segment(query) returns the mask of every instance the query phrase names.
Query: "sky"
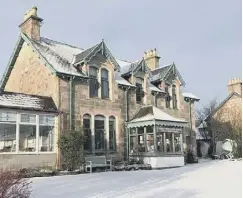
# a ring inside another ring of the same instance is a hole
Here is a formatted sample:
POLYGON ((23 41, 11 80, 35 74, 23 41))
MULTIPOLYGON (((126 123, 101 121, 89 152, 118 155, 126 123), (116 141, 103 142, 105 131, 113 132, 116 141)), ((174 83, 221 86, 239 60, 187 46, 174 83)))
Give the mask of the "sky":
POLYGON ((78 0, 66 1, 54 0, 50 1, 44 0, 40 1, 30 0, 12 0, 0 2, 0 44, 0 74, 2 75, 12 53, 18 37, 20 30, 18 26, 23 22, 24 13, 33 6, 38 6, 38 15, 45 20, 41 28, 41 36, 74 45, 83 48, 88 48, 98 43, 103 39, 114 56, 123 60, 134 61, 142 58, 144 51, 156 48, 161 57, 160 62, 161 66, 174 62, 186 83, 184 90, 192 93, 200 98, 199 106, 206 106, 210 100, 217 99, 219 102, 225 99, 227 95, 227 84, 230 79, 234 77, 241 77, 241 69, 242 65, 241 60, 242 55, 241 50, 242 23, 241 12, 241 0, 182 0, 155 0, 151 1, 145 0, 118 0, 114 1, 108 0, 78 0))

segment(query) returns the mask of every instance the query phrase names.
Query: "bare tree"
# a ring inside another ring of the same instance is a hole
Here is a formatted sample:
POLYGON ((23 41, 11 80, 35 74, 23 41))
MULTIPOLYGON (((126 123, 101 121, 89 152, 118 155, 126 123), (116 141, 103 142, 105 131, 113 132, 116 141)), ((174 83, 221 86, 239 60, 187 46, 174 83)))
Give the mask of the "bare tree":
MULTIPOLYGON (((199 122, 200 123, 198 124, 203 126, 203 130, 199 130, 200 135, 205 139, 208 139, 210 135, 208 132, 211 132, 211 125, 212 118, 211 120, 211 115, 215 112, 217 105, 218 104, 216 99, 212 99, 207 105, 200 109, 196 110, 196 117, 199 122)), ((212 132, 211 135, 212 137, 212 132)))
POLYGON ((5 170, 1 169, 3 170, 0 170, 0 198, 29 198, 31 193, 30 188, 30 183, 28 180, 28 179, 23 178, 23 173, 22 175, 20 171, 15 171, 5 170))
POLYGON ((214 117, 214 128, 215 139, 220 140, 230 139, 233 140, 232 145, 234 149, 234 153, 237 157, 241 157, 242 153, 242 111, 240 106, 232 106, 234 107, 229 107, 220 109, 214 117), (235 147, 234 142, 236 143, 237 147, 235 147))

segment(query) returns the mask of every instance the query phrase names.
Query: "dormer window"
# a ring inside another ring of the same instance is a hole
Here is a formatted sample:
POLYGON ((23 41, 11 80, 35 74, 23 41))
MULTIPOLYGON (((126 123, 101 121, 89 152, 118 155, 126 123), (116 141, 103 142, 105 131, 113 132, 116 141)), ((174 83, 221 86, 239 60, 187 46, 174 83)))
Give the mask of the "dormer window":
POLYGON ((141 103, 142 102, 143 94, 143 79, 138 77, 136 79, 136 99, 137 103, 141 103))
POLYGON ((171 98, 169 93, 169 89, 170 85, 169 84, 165 84, 165 91, 166 95, 165 98, 166 108, 170 108, 170 102, 171 98))
POLYGON ((173 105, 173 109, 177 109, 177 98, 176 91, 176 87, 174 84, 172 87, 172 99, 173 105))
POLYGON ((94 67, 90 67, 89 70, 89 78, 90 76, 89 84, 89 88, 90 96, 91 98, 96 97, 98 97, 98 93, 99 85, 97 75, 98 77, 98 69, 94 67))
POLYGON ((107 70, 105 69, 101 69, 101 98, 104 99, 109 98, 109 79, 108 74, 109 74, 107 70))

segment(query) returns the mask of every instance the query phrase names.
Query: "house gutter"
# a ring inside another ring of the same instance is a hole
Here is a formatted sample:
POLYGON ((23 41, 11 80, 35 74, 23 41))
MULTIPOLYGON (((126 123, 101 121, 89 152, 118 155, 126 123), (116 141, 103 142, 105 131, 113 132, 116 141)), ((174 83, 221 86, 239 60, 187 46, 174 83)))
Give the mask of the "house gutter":
POLYGON ((130 159, 129 158, 129 129, 127 127, 129 119, 129 95, 128 93, 131 87, 127 87, 125 90, 125 101, 126 105, 125 103, 126 108, 125 123, 126 140, 126 160, 130 159))
POLYGON ((73 128, 73 118, 72 120, 73 116, 73 108, 72 110, 73 104, 73 93, 72 95, 73 91, 73 81, 74 77, 70 77, 69 84, 69 106, 70 122, 70 129, 72 132, 73 128))

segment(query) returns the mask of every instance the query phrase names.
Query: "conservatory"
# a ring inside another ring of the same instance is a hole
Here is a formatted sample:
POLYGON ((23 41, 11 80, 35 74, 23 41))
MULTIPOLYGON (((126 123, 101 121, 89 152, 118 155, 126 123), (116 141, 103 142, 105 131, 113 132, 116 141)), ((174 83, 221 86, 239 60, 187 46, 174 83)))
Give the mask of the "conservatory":
POLYGON ((28 95, 19 93, 3 92, 0 95, 0 168, 9 167, 19 168, 24 167, 31 167, 47 165, 55 166, 57 155, 56 156, 57 148, 56 140, 57 142, 57 119, 58 111, 52 98, 41 96, 28 95))
POLYGON ((145 163, 149 163, 154 168, 173 167, 182 166, 184 165, 183 146, 183 128, 187 125, 186 121, 175 118, 169 115, 158 108, 150 105, 142 107, 132 120, 129 122, 127 126, 129 130, 129 153, 130 157, 135 157, 142 156, 145 163))

